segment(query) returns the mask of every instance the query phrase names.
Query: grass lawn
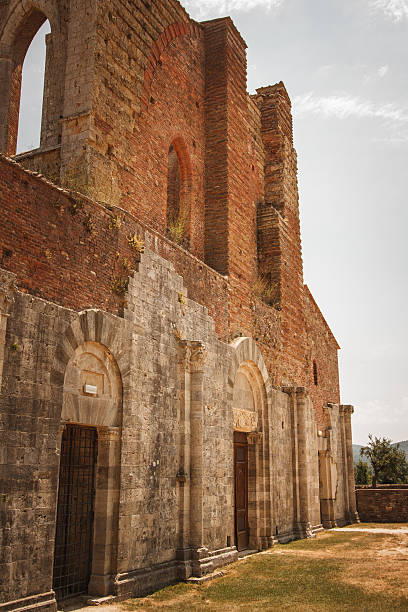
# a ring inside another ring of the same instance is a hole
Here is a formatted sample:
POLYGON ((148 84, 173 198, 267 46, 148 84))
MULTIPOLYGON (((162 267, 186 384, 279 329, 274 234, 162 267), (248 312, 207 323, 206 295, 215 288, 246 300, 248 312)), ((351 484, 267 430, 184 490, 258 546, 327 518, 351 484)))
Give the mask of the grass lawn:
POLYGON ((225 568, 225 576, 202 585, 180 584, 165 588, 148 597, 130 600, 116 605, 126 612, 142 610, 205 611, 265 610, 338 611, 366 611, 370 612, 408 610, 408 534, 379 534, 340 532, 325 532, 310 540, 303 540, 277 546, 269 551, 249 557, 225 568))

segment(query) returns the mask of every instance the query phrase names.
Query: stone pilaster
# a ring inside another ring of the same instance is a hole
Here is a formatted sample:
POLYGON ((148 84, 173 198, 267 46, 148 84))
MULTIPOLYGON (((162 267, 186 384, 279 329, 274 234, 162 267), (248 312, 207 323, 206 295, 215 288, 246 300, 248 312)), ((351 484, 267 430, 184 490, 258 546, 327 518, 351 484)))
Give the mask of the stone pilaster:
POLYGON ((261 498, 262 493, 261 488, 262 483, 260 481, 261 476, 260 463, 260 455, 262 440, 262 432, 251 432, 247 434, 248 450, 248 464, 249 468, 248 489, 248 516, 250 528, 249 544, 249 548, 253 550, 260 550, 262 547, 262 543, 261 498))
POLYGON ((203 544, 203 415, 204 411, 203 400, 203 388, 204 366, 206 354, 205 348, 201 342, 190 342, 191 355, 190 364, 191 371, 191 400, 190 423, 191 440, 190 455, 191 460, 190 467, 191 480, 190 495, 190 542, 193 549, 193 574, 200 576, 207 572, 199 560, 208 556, 208 551, 204 548, 203 544))
POLYGON ((179 465, 176 477, 178 484, 178 495, 179 511, 178 522, 179 540, 177 553, 177 557, 180 561, 184 569, 180 578, 187 579, 191 574, 190 522, 190 488, 191 482, 190 478, 191 462, 190 452, 191 448, 190 416, 191 404, 191 348, 190 343, 186 341, 180 342, 179 359, 180 411, 179 422, 180 420, 179 465))
POLYGON ((192 574, 199 577, 212 571, 214 566, 209 558, 209 551, 204 547, 203 536, 203 495, 204 491, 203 474, 203 419, 204 415, 203 390, 204 367, 206 356, 206 350, 203 344, 197 341, 182 341, 181 346, 181 356, 179 360, 179 367, 181 379, 181 429, 180 464, 177 477, 180 487, 179 499, 180 503, 179 521, 180 535, 180 545, 177 556, 184 563, 186 576, 192 574))
POLYGON ((340 405, 340 413, 342 428, 342 435, 344 459, 344 469, 345 487, 347 490, 347 494, 346 499, 348 503, 346 510, 346 517, 351 523, 359 522, 359 518, 357 510, 355 489, 354 472, 354 463, 352 445, 352 436, 351 417, 354 412, 354 407, 350 405, 340 405))
POLYGON ((291 396, 291 405, 293 441, 292 451, 293 463, 293 488, 295 531, 299 537, 313 537, 312 526, 310 521, 309 494, 308 486, 309 484, 309 473, 307 441, 306 412, 307 390, 303 387, 284 387, 283 391, 291 396))
POLYGON ((325 528, 329 528, 338 527, 335 518, 335 509, 334 505, 335 499, 335 491, 337 483, 333 483, 332 472, 332 458, 330 450, 319 450, 319 466, 320 496, 321 518, 324 529, 325 528))
POLYGON ((4 270, 0 270, 0 391, 1 391, 4 360, 6 333, 7 321, 9 316, 9 311, 14 300, 17 289, 15 275, 4 270))
POLYGON ((118 512, 120 477, 120 451, 121 433, 119 427, 111 427, 107 428, 98 428, 98 456, 96 480, 94 531, 98 535, 93 544, 92 572, 87 592, 91 595, 104 596, 112 592, 116 563, 118 532, 118 512))

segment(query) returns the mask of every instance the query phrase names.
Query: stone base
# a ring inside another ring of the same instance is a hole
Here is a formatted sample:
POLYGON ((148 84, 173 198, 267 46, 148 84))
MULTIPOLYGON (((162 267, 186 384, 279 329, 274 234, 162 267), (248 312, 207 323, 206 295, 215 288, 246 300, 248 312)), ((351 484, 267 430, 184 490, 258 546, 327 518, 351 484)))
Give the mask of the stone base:
POLYGON ((294 532, 296 536, 296 539, 315 538, 315 534, 313 530, 312 526, 310 522, 306 522, 304 523, 297 523, 295 527, 294 532))
POLYGON ((179 572, 179 562, 176 560, 169 562, 147 567, 117 575, 114 584, 115 595, 121 598, 128 597, 140 597, 151 593, 165 586, 176 583, 181 579, 179 572))
POLYGON ((225 575, 224 572, 220 571, 216 571, 211 574, 208 574, 200 578, 196 577, 191 577, 186 580, 187 583, 192 584, 202 584, 223 576, 225 575))
POLYGON ((27 612, 31 611, 42 612, 57 612, 57 604, 54 591, 49 592, 1 604, 0 605, 0 612, 27 612))
POLYGON ((88 587, 88 595, 96 597, 105 597, 112 593, 113 589, 113 580, 111 575, 99 575, 93 574, 90 579, 88 587))
POLYGON ((120 598, 144 596, 168 585, 187 580, 191 577, 201 578, 213 574, 219 567, 238 561, 238 553, 235 546, 211 552, 204 548, 198 549, 186 549, 177 551, 177 559, 172 561, 118 575, 115 580, 114 587, 115 595, 120 598))

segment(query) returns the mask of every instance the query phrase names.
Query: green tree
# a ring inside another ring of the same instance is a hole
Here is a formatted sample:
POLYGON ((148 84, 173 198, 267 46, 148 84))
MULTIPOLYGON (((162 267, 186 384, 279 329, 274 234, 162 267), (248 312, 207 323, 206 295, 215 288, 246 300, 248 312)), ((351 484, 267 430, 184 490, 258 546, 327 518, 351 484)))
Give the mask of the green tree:
POLYGON ((360 459, 358 463, 356 464, 354 469, 355 475, 355 483, 358 485, 367 485, 371 483, 372 475, 371 469, 367 463, 361 459, 360 459))
POLYGON ((408 475, 408 465, 404 451, 399 450, 399 445, 393 446, 391 440, 385 437, 378 438, 369 433, 369 443, 361 449, 361 455, 368 458, 371 464, 373 474, 372 477, 372 485, 374 489, 378 483, 397 483, 406 482, 408 475))

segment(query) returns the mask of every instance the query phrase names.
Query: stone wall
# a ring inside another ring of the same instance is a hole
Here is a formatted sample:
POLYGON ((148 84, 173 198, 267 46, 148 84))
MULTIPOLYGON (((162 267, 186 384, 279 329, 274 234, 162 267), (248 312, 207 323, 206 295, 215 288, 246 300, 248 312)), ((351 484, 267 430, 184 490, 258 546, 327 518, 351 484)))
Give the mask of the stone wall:
POLYGON ((218 340, 213 322, 205 307, 189 299, 182 277, 176 274, 171 263, 147 249, 130 281, 124 319, 94 308, 79 313, 18 291, 9 306, 0 407, 2 430, 1 496, 3 533, 0 569, 3 601, 21 600, 38 592, 37 604, 41 599, 53 610, 51 587, 60 437, 65 422, 77 422, 97 427, 100 447, 96 490, 95 547, 90 589, 96 594, 114 593, 137 595, 192 574, 202 575, 236 558, 234 543, 233 484, 233 430, 238 426, 233 409, 234 386, 238 371, 252 371, 256 420, 251 420, 247 430, 250 441, 251 545, 258 549, 308 533, 320 526, 317 481, 317 437, 312 405, 304 389, 273 390, 263 358, 254 341, 241 337, 229 345, 218 340), (104 366, 92 366, 93 353, 107 368, 110 390, 117 375, 123 388, 123 401, 115 404, 96 404, 76 391, 80 369, 104 371, 104 366), (120 459, 115 458, 116 448, 121 448, 120 459), (107 536, 108 519, 113 521, 107 536))
POLYGON ((392 523, 408 523, 408 487, 404 488, 400 488, 395 485, 389 485, 375 489, 356 487, 357 506, 361 522, 392 523))

